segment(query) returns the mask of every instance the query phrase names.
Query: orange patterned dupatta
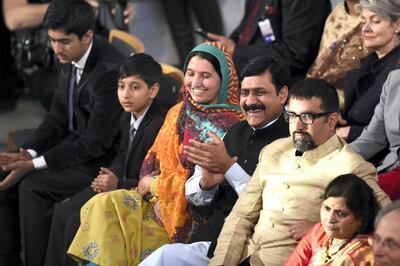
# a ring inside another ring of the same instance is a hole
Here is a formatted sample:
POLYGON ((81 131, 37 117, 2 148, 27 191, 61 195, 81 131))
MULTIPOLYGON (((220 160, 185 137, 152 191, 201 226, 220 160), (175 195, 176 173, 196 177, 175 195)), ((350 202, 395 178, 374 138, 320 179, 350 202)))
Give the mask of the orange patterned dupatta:
POLYGON ((183 146, 188 144, 189 139, 196 139, 203 142, 208 140, 207 132, 212 131, 221 138, 232 125, 243 119, 238 103, 238 95, 239 85, 237 75, 233 65, 232 57, 226 49, 217 42, 201 44, 194 48, 191 53, 199 51, 210 54, 218 59, 222 76, 220 93, 217 104, 209 105, 198 104, 192 100, 186 88, 183 101, 171 108, 153 146, 148 152, 141 169, 141 176, 151 174, 157 176, 152 185, 152 194, 158 195, 160 204, 162 220, 169 237, 174 242, 186 242, 190 240, 191 233, 195 230, 198 221, 194 218, 185 197, 185 182, 193 173, 194 165, 189 162, 183 152, 183 146))

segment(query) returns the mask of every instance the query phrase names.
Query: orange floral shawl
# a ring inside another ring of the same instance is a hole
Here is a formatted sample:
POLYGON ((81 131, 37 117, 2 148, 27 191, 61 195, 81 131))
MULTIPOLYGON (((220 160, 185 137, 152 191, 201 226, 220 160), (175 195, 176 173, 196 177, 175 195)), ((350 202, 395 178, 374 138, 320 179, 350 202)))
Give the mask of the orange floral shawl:
POLYGON ((193 173, 194 165, 188 162, 183 152, 183 146, 188 143, 189 138, 204 141, 208 139, 207 131, 212 131, 221 137, 234 124, 243 119, 242 115, 238 106, 238 80, 231 56, 224 47, 217 43, 207 43, 197 46, 193 51, 201 51, 206 52, 218 58, 221 68, 222 77, 220 93, 218 103, 213 105, 204 105, 196 103, 192 100, 186 89, 183 101, 171 108, 167 115, 164 123, 152 147, 148 152, 141 169, 141 176, 149 174, 155 174, 156 178, 152 185, 152 194, 158 195, 160 204, 162 220, 169 237, 174 242, 186 242, 190 240, 191 233, 196 229, 197 221, 193 216, 185 197, 185 182, 193 173))

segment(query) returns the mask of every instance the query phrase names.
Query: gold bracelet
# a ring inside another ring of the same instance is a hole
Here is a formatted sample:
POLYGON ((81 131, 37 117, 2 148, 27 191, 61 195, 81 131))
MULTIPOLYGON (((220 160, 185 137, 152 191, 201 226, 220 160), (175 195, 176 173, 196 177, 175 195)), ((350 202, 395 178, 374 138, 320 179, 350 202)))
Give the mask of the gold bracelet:
POLYGON ((150 198, 149 202, 152 206, 153 208, 154 206, 158 201, 159 200, 158 196, 154 195, 153 194, 150 198))

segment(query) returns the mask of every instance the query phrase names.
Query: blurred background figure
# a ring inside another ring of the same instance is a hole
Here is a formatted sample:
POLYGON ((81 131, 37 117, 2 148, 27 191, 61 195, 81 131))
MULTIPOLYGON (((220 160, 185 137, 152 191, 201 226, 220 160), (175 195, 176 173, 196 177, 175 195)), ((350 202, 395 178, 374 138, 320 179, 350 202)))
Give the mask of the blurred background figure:
MULTIPOLYGON (((389 73, 400 66, 400 48, 399 44, 400 18, 400 2, 397 0, 360 0, 361 20, 361 34, 363 46, 372 51, 368 56, 362 59, 360 68, 347 72, 345 76, 344 91, 344 109, 342 113, 343 120, 339 120, 339 127, 335 132, 341 137, 351 142, 361 135, 362 131, 369 123, 374 113, 375 106, 378 104, 384 82, 385 82, 389 73)), ((378 161, 383 158, 373 159, 371 161, 378 161)))
POLYGON ((326 80, 336 87, 339 97, 341 109, 343 109, 344 103, 344 87, 345 73, 360 66, 360 59, 364 57, 368 54, 368 50, 364 47, 362 39, 361 30, 362 27, 360 13, 357 7, 359 0, 345 0, 337 5, 328 17, 326 21, 323 34, 321 40, 318 55, 316 59, 307 72, 307 77, 320 78, 326 80))
POLYGON ((45 10, 47 9, 47 1, 43 0, 32 1, 34 3, 28 3, 28 0, 1 0, 1 11, 0 32, 2 39, 0 46, 0 112, 11 111, 16 107, 17 98, 22 92, 24 86, 21 82, 22 74, 21 69, 27 65, 32 65, 36 59, 41 60, 37 56, 44 55, 43 51, 34 54, 33 49, 39 42, 40 37, 35 35, 37 27, 41 24, 45 10))
POLYGON ((206 31, 218 34, 223 34, 223 28, 221 11, 217 0, 163 0, 162 2, 166 16, 179 57, 179 66, 182 66, 184 60, 191 50, 195 45, 195 41, 193 19, 190 14, 194 14, 201 28, 206 31))

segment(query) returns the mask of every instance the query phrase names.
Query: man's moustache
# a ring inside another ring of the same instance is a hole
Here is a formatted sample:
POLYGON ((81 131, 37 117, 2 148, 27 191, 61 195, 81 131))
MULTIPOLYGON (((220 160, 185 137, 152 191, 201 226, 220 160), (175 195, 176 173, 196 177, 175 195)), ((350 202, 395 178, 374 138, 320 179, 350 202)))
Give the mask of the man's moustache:
POLYGON ((258 104, 254 104, 252 105, 248 105, 250 106, 245 105, 244 108, 245 111, 260 110, 258 109, 265 110, 265 106, 263 105, 258 104))
POLYGON ((304 131, 299 131, 297 130, 293 132, 293 135, 298 134, 306 135, 311 137, 311 136, 308 132, 304 131))

